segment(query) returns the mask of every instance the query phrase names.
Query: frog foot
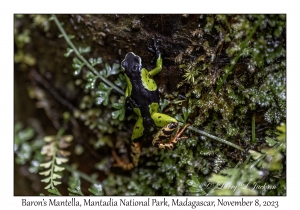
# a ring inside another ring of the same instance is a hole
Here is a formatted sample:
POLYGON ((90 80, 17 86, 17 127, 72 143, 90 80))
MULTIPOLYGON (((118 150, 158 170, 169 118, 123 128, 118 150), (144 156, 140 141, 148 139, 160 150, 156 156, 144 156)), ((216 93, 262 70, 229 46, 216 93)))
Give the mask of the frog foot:
POLYGON ((152 47, 148 47, 148 50, 154 53, 155 53, 156 59, 157 60, 158 59, 160 54, 161 54, 159 48, 158 43, 158 39, 156 38, 151 38, 153 39, 153 43, 152 47))
POLYGON ((138 143, 132 142, 131 145, 131 154, 132 162, 125 162, 121 160, 115 151, 116 150, 112 150, 112 155, 116 162, 117 163, 113 164, 113 167, 119 167, 123 169, 124 170, 130 170, 138 165, 140 154, 140 144, 138 143))
MULTIPOLYGON (((176 133, 173 137, 171 137, 169 142, 168 143, 164 143, 160 141, 156 140, 153 141, 153 146, 155 146, 159 148, 160 149, 166 149, 173 150, 176 143, 177 145, 178 141, 183 140, 189 138, 186 136, 181 136, 186 129, 190 124, 187 124, 181 129, 181 131, 179 127, 176 133)), ((172 128, 173 127, 172 123, 169 125, 168 126, 172 128)))
POLYGON ((115 150, 110 151, 112 152, 112 155, 114 159, 117 162, 113 164, 113 167, 118 167, 123 169, 124 170, 130 170, 134 167, 132 163, 127 163, 121 160, 115 151, 115 150))

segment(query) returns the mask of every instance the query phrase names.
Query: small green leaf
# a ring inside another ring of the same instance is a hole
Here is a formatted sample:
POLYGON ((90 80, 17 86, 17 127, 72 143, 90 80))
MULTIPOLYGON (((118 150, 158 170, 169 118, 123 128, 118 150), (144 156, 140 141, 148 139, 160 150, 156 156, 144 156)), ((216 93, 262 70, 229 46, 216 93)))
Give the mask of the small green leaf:
POLYGON ((48 183, 51 179, 51 177, 47 177, 49 178, 42 179, 41 182, 43 182, 48 183))
POLYGON ((125 108, 124 107, 120 109, 112 112, 112 117, 113 119, 117 119, 119 116, 119 120, 122 121, 124 119, 125 115, 125 108))
POLYGON ((197 183, 193 180, 188 180, 186 181, 187 185, 188 185, 192 187, 198 187, 199 183, 197 183))
POLYGON ((69 195, 72 196, 78 196, 79 195, 84 196, 84 194, 80 191, 74 190, 70 188, 68 188, 69 192, 70 192, 69 195))
POLYGON ((176 119, 180 122, 184 123, 184 120, 182 116, 180 115, 182 114, 176 114, 175 116, 175 120, 176 119))
POLYGON ((276 127, 277 130, 281 132, 275 132, 278 136, 277 135, 277 140, 280 141, 286 141, 286 124, 281 124, 281 125, 276 127))
POLYGON ((103 103, 103 102, 107 100, 107 97, 103 94, 100 92, 99 91, 99 96, 101 97, 98 97, 94 100, 96 100, 96 104, 99 105, 103 103))
POLYGON ((62 183, 59 181, 54 181, 53 179, 53 184, 56 186, 57 185, 62 183))
POLYGON ((69 57, 72 52, 73 54, 74 50, 71 48, 67 48, 67 52, 63 55, 66 57, 69 57))
POLYGON ((189 191, 193 194, 198 193, 202 195, 205 195, 206 193, 203 189, 197 177, 198 176, 192 176, 192 177, 191 181, 190 179, 186 181, 187 185, 189 185, 190 186, 189 191))
POLYGON ((51 183, 47 185, 44 189, 49 189, 52 185, 52 183, 51 183))
POLYGON ((89 58, 89 63, 93 66, 98 65, 96 64, 101 64, 102 62, 102 58, 100 57, 96 58, 89 58))
POLYGON ((268 144, 268 145, 272 147, 273 146, 277 143, 278 143, 278 142, 274 140, 269 137, 266 137, 266 141, 268 144))
MULTIPOLYGON (((96 163, 95 166, 96 169, 101 171, 105 171, 107 170, 107 166, 109 163, 109 158, 103 158, 100 162, 96 163)), ((111 147, 113 147, 113 144, 111 144, 111 147)), ((109 144, 109 142, 106 143, 109 144)))
POLYGON ((112 75, 118 74, 119 73, 120 65, 115 63, 112 66, 112 67, 107 63, 106 62, 105 66, 106 67, 99 72, 101 76, 105 77, 106 78, 107 78, 112 75))
POLYGON ((182 110, 184 121, 182 122, 186 123, 188 117, 191 112, 191 110, 190 109, 186 109, 186 107, 182 107, 182 110))
POLYGON ((113 119, 117 119, 119 116, 119 120, 121 121, 123 120, 125 116, 125 112, 124 97, 121 97, 118 101, 117 103, 113 103, 112 106, 114 108, 118 110, 112 112, 112 115, 113 119))
POLYGON ((109 87, 102 82, 100 82, 98 89, 100 90, 96 92, 96 96, 99 96, 95 98, 96 100, 96 104, 99 105, 103 103, 103 104, 105 107, 108 103, 109 95, 112 89, 113 88, 109 87))
POLYGON ((286 133, 286 125, 285 124, 281 124, 281 125, 276 127, 276 129, 283 133, 286 133))
POLYGON ((95 84, 97 79, 97 75, 96 77, 93 73, 92 74, 89 70, 86 74, 87 79, 87 83, 86 84, 85 89, 91 89, 91 90, 95 88, 95 84))
POLYGON ((53 173, 52 178, 53 179, 57 179, 61 178, 61 176, 57 174, 53 173))
POLYGON ((114 85, 115 84, 120 87, 124 90, 127 84, 126 81, 125 76, 122 74, 118 74, 118 78, 114 81, 114 85))
POLYGON ((53 142, 51 141, 55 140, 55 136, 45 136, 43 139, 44 141, 48 143, 49 142, 53 142))
POLYGON ((162 100, 160 100, 160 111, 163 111, 165 107, 169 104, 168 100, 164 99, 162 100))
POLYGON ((57 166, 58 165, 54 165, 54 172, 56 172, 63 171, 65 168, 57 166))
POLYGON ((69 143, 70 142, 73 140, 74 136, 72 135, 65 135, 61 137, 61 140, 69 143))
POLYGON ((120 71, 120 65, 116 63, 113 63, 111 70, 110 75, 114 75, 119 73, 120 71))
POLYGON ((26 142, 20 142, 20 147, 19 151, 16 152, 17 156, 16 158, 16 162, 19 164, 24 164, 28 161, 30 160, 32 153, 32 149, 30 144, 26 142))
POLYGON ((78 50, 80 54, 85 53, 89 53, 91 50, 90 46, 84 48, 83 47, 79 47, 78 50))
POLYGON ((70 195, 79 195, 83 196, 83 194, 81 190, 81 186, 80 188, 81 183, 80 178, 79 179, 78 174, 74 173, 73 172, 73 176, 70 177, 69 181, 68 185, 69 183, 70 188, 68 188, 69 192, 72 192, 70 193, 68 194, 70 195))
POLYGON ((81 60, 80 60, 76 57, 74 57, 73 60, 73 64, 76 64, 81 65, 82 64, 81 60))
POLYGON ((191 193, 195 193, 199 192, 199 188, 197 187, 190 187, 189 190, 191 193))
POLYGON ((114 103, 113 102, 112 107, 116 109, 120 109, 124 108, 124 103, 114 103))
POLYGON ((53 156, 53 152, 54 142, 50 142, 52 143, 43 146, 41 152, 42 156, 43 155, 47 154, 49 156, 53 156))
POLYGON ((66 163, 68 160, 68 158, 56 157, 56 163, 59 165, 63 163, 66 163))
MULTIPOLYGON (((51 189, 48 189, 48 192, 54 194, 55 195, 61 196, 61 193, 57 190, 57 188, 54 187, 54 188, 51 189)), ((47 186, 48 188, 50 187, 49 185, 47 186), (49 187, 48 186, 49 186, 49 187)), ((46 188, 45 188, 46 189, 46 188)))
POLYGON ((74 74, 76 76, 81 72, 82 68, 85 64, 82 62, 76 57, 74 57, 73 60, 72 66, 74 69, 73 75, 74 74))
POLYGON ((68 36, 70 40, 75 38, 75 36, 73 35, 68 35, 68 36))
POLYGON ((29 140, 30 139, 34 136, 35 133, 33 128, 29 127, 19 132, 18 133, 18 137, 22 142, 25 141, 29 140))
POLYGON ((103 188, 101 184, 93 184, 91 188, 88 188, 88 189, 93 195, 98 196, 103 196, 103 188))
POLYGON ((51 166, 52 162, 52 160, 48 161, 50 162, 42 163, 40 165, 41 167, 48 168, 51 166))
POLYGON ((251 155, 254 160, 260 159, 259 158, 263 155, 262 154, 253 150, 249 150, 249 154, 251 155))
POLYGON ((41 175, 48 176, 50 174, 51 170, 50 168, 49 170, 38 173, 41 175))

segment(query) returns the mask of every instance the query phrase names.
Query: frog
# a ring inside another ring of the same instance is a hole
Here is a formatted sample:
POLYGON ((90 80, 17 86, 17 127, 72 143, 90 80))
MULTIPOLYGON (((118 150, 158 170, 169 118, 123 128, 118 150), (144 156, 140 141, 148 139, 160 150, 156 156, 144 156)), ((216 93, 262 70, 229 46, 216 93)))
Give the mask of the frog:
POLYGON ((148 70, 142 66, 142 61, 141 57, 132 52, 128 52, 121 64, 127 84, 125 95, 125 103, 128 110, 132 110, 137 116, 137 120, 134 126, 131 138, 131 154, 130 152, 131 162, 123 162, 118 156, 114 150, 112 153, 116 162, 115 166, 126 170, 130 170, 138 166, 141 150, 140 141, 144 134, 148 133, 151 127, 155 126, 161 128, 154 137, 151 144, 159 149, 166 149, 173 150, 178 141, 188 138, 182 135, 185 130, 190 124, 186 124, 181 130, 178 125, 178 122, 175 118, 159 112, 159 99, 160 101, 158 87, 153 77, 159 73, 162 69, 162 56, 156 44, 155 49, 156 65, 154 69, 148 70), (177 127, 177 131, 173 137, 171 136, 177 127), (169 138, 171 139, 167 142, 165 141, 169 138))

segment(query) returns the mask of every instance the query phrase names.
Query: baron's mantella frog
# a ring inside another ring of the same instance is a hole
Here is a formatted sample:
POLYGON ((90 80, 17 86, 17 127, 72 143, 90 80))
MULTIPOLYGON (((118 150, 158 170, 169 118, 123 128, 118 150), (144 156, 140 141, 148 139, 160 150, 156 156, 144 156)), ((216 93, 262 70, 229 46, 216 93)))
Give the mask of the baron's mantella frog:
POLYGON ((156 67, 149 71, 142 67, 142 62, 140 57, 131 52, 127 53, 124 60, 122 61, 121 65, 124 71, 127 84, 125 95, 126 99, 126 106, 137 114, 138 118, 134 127, 131 139, 131 163, 125 163, 119 159, 115 152, 112 153, 117 163, 116 166, 123 168, 125 170, 129 170, 138 165, 140 154, 140 145, 139 141, 145 132, 146 133, 152 126, 163 127, 155 136, 152 142, 152 145, 160 149, 173 149, 175 144, 180 140, 188 137, 180 137, 181 135, 188 125, 185 126, 181 131, 177 130, 177 132, 173 138, 170 137, 174 130, 178 127, 178 123, 176 119, 165 114, 159 113, 159 94, 157 85, 152 77, 162 70, 162 60, 160 52, 156 49, 156 67), (169 142, 164 142, 166 138, 171 138, 169 142))

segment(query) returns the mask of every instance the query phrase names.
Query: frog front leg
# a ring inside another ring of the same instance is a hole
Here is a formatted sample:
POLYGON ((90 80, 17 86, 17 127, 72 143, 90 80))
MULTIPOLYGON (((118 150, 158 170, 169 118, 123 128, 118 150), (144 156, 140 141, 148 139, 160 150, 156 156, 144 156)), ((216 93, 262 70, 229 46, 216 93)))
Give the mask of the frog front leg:
POLYGON ((147 48, 151 51, 155 53, 156 63, 156 67, 153 69, 149 71, 149 75, 152 77, 158 73, 162 70, 162 60, 160 51, 158 47, 157 40, 155 39, 153 39, 153 47, 147 48))
POLYGON ((153 113, 152 117, 155 123, 158 127, 162 127, 160 130, 155 136, 152 142, 153 146, 158 148, 161 149, 166 149, 166 148, 171 150, 175 148, 173 147, 179 142, 177 141, 185 139, 188 137, 181 137, 182 134, 189 125, 190 124, 186 124, 181 130, 179 127, 173 138, 171 138, 170 137, 174 130, 178 127, 178 123, 177 120, 167 115, 160 113, 153 113), (170 138, 170 139, 169 142, 163 142, 168 138, 170 138))

